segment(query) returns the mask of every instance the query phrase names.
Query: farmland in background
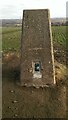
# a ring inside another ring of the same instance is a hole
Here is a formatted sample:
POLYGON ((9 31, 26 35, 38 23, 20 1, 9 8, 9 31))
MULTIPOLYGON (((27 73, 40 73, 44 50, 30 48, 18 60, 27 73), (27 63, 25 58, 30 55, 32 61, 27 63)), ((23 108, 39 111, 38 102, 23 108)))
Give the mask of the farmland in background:
MULTIPOLYGON (((52 29, 53 41, 56 42, 57 42, 64 47, 66 47, 66 26, 53 26, 52 29)), ((68 30, 68 27, 67 28, 68 30)))
MULTIPOLYGON (((8 51, 6 52, 11 51, 19 51, 21 46, 21 29, 23 28, 19 27, 3 27, 2 30, 2 45, 3 51, 8 51)), ((58 43, 64 47, 66 47, 66 36, 67 38, 66 31, 66 27, 68 30, 68 25, 67 27, 65 26, 52 26, 52 30, 53 42, 57 42, 58 43)))
POLYGON ((2 47, 3 51, 8 51, 6 52, 11 51, 16 51, 20 49, 21 33, 21 27, 3 27, 2 30, 2 47))

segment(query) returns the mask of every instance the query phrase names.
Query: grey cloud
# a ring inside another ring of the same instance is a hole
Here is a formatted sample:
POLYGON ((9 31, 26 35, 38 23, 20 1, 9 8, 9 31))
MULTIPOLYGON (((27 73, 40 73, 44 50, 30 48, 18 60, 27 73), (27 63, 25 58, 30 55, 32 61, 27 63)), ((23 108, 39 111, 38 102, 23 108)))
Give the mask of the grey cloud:
POLYGON ((18 12, 18 10, 17 6, 11 5, 5 7, 4 8, 4 5, 0 11, 1 17, 6 19, 7 18, 12 18, 10 19, 16 18, 20 18, 20 12, 19 14, 20 10, 18 12))

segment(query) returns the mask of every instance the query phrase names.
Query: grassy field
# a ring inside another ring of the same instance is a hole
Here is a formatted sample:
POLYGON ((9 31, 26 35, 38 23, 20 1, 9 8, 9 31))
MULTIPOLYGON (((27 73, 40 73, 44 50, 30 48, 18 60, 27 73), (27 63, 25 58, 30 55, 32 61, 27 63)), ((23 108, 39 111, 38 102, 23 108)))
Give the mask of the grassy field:
POLYGON ((20 49, 20 46, 21 42, 20 44, 21 40, 21 28, 19 27, 3 27, 2 32, 2 45, 3 51, 16 51, 20 49))
MULTIPOLYGON (((3 27, 2 32, 2 45, 3 51, 15 51, 13 50, 18 51, 20 50, 21 42, 21 27, 3 27)), ((57 42, 64 47, 66 46, 66 26, 52 26, 52 30, 53 40, 55 42, 57 42)), ((68 27, 67 28, 68 30, 68 27)))
MULTIPOLYGON (((52 31, 53 39, 54 41, 59 43, 61 45, 65 47, 66 45, 66 26, 54 26, 53 28, 52 26, 52 31)), ((68 30, 68 27, 67 28, 68 30)))

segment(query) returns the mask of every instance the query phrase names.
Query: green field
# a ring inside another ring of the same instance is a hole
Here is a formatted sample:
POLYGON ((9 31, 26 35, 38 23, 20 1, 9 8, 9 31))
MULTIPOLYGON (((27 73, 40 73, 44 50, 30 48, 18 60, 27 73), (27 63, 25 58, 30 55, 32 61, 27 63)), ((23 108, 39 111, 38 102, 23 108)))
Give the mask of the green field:
MULTIPOLYGON (((66 45, 66 26, 53 26, 52 29, 53 40, 56 42, 57 42, 63 46, 65 47, 66 45)), ((68 28, 68 27, 67 26, 67 28, 68 28)))
MULTIPOLYGON (((19 27, 3 27, 2 30, 2 47, 3 51, 19 51, 20 50, 21 42, 21 29, 23 28, 19 27)), ((60 44, 64 47, 66 46, 66 36, 67 38, 66 33, 66 26, 52 26, 52 32, 53 40, 54 42, 58 42, 60 44)), ((67 28, 68 30, 68 25, 67 28)))
POLYGON ((3 51, 16 51, 20 49, 20 48, 21 42, 20 44, 21 40, 21 28, 19 27, 3 27, 2 30, 2 47, 3 51))

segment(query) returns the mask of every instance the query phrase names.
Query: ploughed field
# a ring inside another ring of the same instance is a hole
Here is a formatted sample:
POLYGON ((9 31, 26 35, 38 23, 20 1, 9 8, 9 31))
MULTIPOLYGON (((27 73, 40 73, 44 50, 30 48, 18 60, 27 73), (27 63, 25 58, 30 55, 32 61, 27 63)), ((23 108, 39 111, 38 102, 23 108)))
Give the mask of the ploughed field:
MULTIPOLYGON (((2 114, 3 118, 67 118, 68 114, 67 105, 67 81, 68 75, 67 71, 68 69, 66 65, 66 53, 67 49, 66 38, 67 38, 66 31, 66 26, 52 26, 52 32, 54 47, 55 65, 56 73, 56 77, 57 85, 44 88, 37 88, 39 89, 32 87, 29 88, 25 87, 21 87, 16 84, 17 81, 20 80, 20 60, 21 36, 21 27, 16 27, 12 26, 14 27, 3 27, 2 30, 2 47, 3 49, 0 48, 0 52, 2 52, 2 74, 3 72, 2 81, 2 114)), ((67 28, 68 30, 68 27, 67 28)))

